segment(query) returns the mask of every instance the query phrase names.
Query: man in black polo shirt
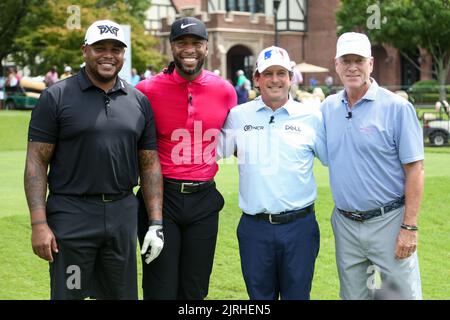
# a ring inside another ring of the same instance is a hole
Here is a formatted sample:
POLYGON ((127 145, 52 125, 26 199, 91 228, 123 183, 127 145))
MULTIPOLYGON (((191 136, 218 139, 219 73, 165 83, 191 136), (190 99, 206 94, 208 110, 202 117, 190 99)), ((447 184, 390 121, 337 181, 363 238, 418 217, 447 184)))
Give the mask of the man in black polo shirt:
POLYGON ((121 26, 109 20, 101 20, 93 23, 87 31, 82 51, 86 65, 77 75, 59 82, 44 92, 32 114, 29 129, 29 137, 25 174, 25 191, 31 216, 33 252, 50 263, 51 299, 82 299, 89 296, 105 299, 137 299, 136 237, 138 202, 131 189, 137 185, 139 175, 151 226, 146 236, 148 245, 152 249, 146 255, 157 256, 163 247, 162 226, 162 177, 157 153, 153 115, 146 97, 117 76, 123 65, 126 44, 121 26), (46 201, 47 181, 50 193, 46 201))

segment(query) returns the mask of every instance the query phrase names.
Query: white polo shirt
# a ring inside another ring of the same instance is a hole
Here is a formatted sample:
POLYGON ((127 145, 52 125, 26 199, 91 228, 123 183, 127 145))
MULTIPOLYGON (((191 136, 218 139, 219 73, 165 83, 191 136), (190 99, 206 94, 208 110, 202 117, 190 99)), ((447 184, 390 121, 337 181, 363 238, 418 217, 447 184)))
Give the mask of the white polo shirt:
POLYGON ((316 108, 306 106, 291 99, 283 106, 275 111, 265 105, 260 96, 254 100, 231 109, 220 135, 217 150, 219 157, 226 158, 233 154, 237 149, 239 174, 239 206, 245 213, 254 214, 265 212, 274 214, 286 211, 304 208, 315 201, 317 194, 317 189, 313 174, 314 155, 318 157, 323 164, 327 165, 327 155, 325 133, 321 112, 316 108))

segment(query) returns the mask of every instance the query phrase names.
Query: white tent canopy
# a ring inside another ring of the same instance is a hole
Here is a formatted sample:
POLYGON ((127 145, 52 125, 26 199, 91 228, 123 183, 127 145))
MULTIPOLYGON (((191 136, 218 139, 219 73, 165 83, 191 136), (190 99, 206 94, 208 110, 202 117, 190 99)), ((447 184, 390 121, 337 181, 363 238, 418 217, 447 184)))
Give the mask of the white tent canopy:
POLYGON ((322 67, 303 62, 301 63, 296 65, 294 68, 302 73, 322 73, 329 72, 329 69, 322 67))

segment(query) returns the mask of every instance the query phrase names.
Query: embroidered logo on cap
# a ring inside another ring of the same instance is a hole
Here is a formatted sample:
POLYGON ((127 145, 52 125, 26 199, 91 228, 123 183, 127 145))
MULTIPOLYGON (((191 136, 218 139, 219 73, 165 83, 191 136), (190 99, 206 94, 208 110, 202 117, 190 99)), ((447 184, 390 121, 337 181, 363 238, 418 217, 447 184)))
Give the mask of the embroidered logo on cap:
POLYGON ((273 52, 272 52, 273 50, 269 50, 265 52, 264 56, 264 60, 266 60, 272 58, 272 53, 280 55, 283 58, 285 58, 284 53, 282 50, 276 50, 273 52))
POLYGON ((98 27, 100 31, 100 35, 106 33, 110 32, 110 33, 115 35, 117 38, 117 33, 119 29, 117 27, 113 26, 103 25, 99 25, 98 27))
POLYGON ((187 25, 181 24, 180 28, 183 29, 187 28, 187 27, 196 25, 196 23, 192 23, 188 24, 185 24, 187 25))

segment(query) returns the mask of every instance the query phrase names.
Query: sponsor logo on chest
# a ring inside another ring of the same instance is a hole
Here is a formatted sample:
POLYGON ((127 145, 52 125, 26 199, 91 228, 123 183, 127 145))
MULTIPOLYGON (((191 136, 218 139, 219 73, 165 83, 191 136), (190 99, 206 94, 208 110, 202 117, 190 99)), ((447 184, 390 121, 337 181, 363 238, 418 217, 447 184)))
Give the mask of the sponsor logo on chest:
POLYGON ((300 127, 299 126, 289 125, 285 125, 285 131, 292 131, 300 133, 302 131, 300 127))

